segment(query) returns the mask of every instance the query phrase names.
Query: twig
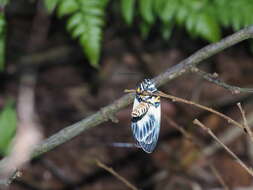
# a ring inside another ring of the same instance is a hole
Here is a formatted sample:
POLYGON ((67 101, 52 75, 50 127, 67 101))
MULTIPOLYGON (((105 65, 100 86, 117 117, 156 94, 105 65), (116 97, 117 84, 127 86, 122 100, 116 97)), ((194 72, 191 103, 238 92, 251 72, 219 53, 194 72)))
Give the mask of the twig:
POLYGON ((233 93, 237 94, 242 92, 249 93, 253 93, 253 88, 243 88, 231 85, 228 84, 219 79, 218 79, 216 74, 211 74, 203 71, 197 68, 192 68, 192 71, 197 74, 199 75, 206 80, 215 84, 229 90, 233 93))
POLYGON ((121 176, 111 168, 108 167, 102 163, 98 160, 96 160, 96 164, 100 167, 104 169, 110 173, 118 179, 128 187, 133 190, 138 190, 137 188, 123 177, 121 176))
MULTIPOLYGON (((210 112, 215 114, 225 119, 229 123, 231 123, 238 127, 242 129, 244 129, 244 126, 238 122, 229 117, 224 114, 217 111, 213 109, 188 100, 174 96, 167 94, 164 93, 160 91, 157 92, 152 94, 155 95, 160 96, 164 98, 168 98, 172 100, 174 102, 179 102, 194 106, 210 112)), ((126 89, 125 92, 132 92, 130 93, 137 91, 135 90, 130 90, 126 89)), ((149 94, 151 93, 143 92, 145 94, 149 94)))
POLYGON ((201 144, 197 141, 198 140, 191 135, 193 134, 191 134, 185 130, 182 126, 180 126, 175 122, 167 116, 165 114, 165 118, 166 120, 169 124, 171 126, 178 130, 187 140, 193 143, 194 143, 194 146, 195 144, 197 148, 201 148, 201 144))
MULTIPOLYGON (((228 144, 232 142, 232 141, 238 137, 243 134, 243 131, 238 129, 233 126, 231 126, 231 127, 224 131, 223 134, 224 135, 219 136, 219 140, 220 138, 224 144, 228 144)), ((219 150, 220 150, 221 146, 216 142, 215 141, 212 143, 207 147, 202 150, 201 157, 204 158, 208 157, 212 155, 219 150)), ((247 118, 249 125, 252 125, 253 123, 253 113, 251 113, 247 118)), ((196 169, 196 166, 192 167, 194 168, 195 167, 196 169)), ((242 122, 244 121, 239 121, 242 122)))
POLYGON ((242 126, 244 126, 244 130, 248 133, 250 138, 252 141, 253 143, 253 134, 248 124, 248 122, 246 118, 245 112, 242 108, 241 104, 239 103, 237 103, 237 107, 238 106, 242 116, 244 125, 242 126))
MULTIPOLYGON (((174 127, 182 133, 183 135, 184 136, 197 146, 198 150, 199 148, 199 153, 201 153, 200 151, 202 146, 196 138, 195 138, 189 133, 184 129, 183 128, 179 126, 174 122, 166 116, 165 116, 167 120, 170 124, 170 125, 174 127)), ((212 171, 216 177, 217 179, 224 188, 225 190, 229 190, 228 186, 225 183, 223 179, 214 166, 207 160, 209 166, 212 171)))
POLYGON ((224 190, 229 190, 229 188, 226 184, 224 180, 220 174, 217 170, 213 165, 211 165, 209 166, 211 170, 216 177, 220 184, 223 186, 224 190))
POLYGON ((192 122, 202 128, 204 130, 217 142, 234 158, 253 178, 253 173, 252 169, 245 165, 231 150, 223 143, 219 140, 213 132, 199 121, 199 120, 196 119, 192 122))

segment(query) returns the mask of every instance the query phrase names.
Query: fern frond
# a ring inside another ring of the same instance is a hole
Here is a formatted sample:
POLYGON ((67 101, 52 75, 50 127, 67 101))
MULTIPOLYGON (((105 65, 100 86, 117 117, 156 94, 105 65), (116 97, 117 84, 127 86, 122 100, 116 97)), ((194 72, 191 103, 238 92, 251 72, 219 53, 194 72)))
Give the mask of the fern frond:
POLYGON ((153 1, 155 0, 142 0, 138 2, 139 4, 139 11, 141 16, 146 23, 153 24, 155 20, 153 9, 153 1))
POLYGON ((180 6, 179 3, 180 3, 179 1, 169 0, 167 1, 165 1, 163 7, 162 5, 162 9, 158 12, 159 14, 159 16, 163 23, 166 23, 173 22, 175 14, 180 6))
POLYGON ((133 21, 134 15, 135 6, 136 0, 121 0, 120 3, 121 12, 123 17, 123 18, 128 25, 131 25, 133 21))
POLYGON ((79 10, 79 5, 78 0, 61 0, 59 3, 59 5, 57 11, 59 17, 60 17, 72 14, 79 10))
POLYGON ((49 13, 52 13, 56 7, 59 3, 59 2, 63 0, 44 0, 44 3, 45 7, 49 13))
POLYGON ((51 10, 57 7, 57 13, 59 17, 65 16, 69 16, 67 22, 67 30, 71 32, 73 38, 78 38, 84 52, 88 58, 92 66, 98 67, 98 63, 100 55, 101 44, 103 32, 102 31, 105 21, 105 10, 108 0, 45 0, 47 8, 51 10))
POLYGON ((6 24, 5 17, 3 13, 0 13, 0 70, 1 72, 4 68, 5 58, 5 50, 6 34, 6 24))

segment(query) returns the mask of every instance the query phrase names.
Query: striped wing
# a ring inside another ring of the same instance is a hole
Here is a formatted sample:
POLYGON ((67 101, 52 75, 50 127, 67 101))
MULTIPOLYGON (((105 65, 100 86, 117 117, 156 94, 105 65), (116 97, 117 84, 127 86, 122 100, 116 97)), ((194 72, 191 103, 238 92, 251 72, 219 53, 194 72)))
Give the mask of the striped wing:
MULTIPOLYGON (((155 107, 156 106, 151 105, 148 110, 145 114, 139 117, 132 117, 132 122, 131 126, 134 138, 135 138, 140 146, 145 152, 149 153, 153 152, 158 140, 160 128, 160 122, 161 112, 160 103, 159 106, 155 107)), ((135 99, 133 107, 134 111, 135 107, 139 105, 139 103, 137 99, 135 99)))

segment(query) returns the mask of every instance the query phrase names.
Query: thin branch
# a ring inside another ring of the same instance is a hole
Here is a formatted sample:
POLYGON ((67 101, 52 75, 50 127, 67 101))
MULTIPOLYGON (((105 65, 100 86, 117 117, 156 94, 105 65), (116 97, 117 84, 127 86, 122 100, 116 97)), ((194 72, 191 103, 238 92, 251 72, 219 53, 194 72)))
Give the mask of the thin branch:
MULTIPOLYGON (((58 146, 70 140, 76 136, 90 128, 94 127, 104 122, 109 120, 109 115, 113 115, 120 110, 130 104, 133 100, 135 94, 128 94, 123 96, 117 100, 113 103, 103 108, 104 112, 99 111, 76 123, 72 125, 66 127, 57 133, 45 140, 39 145, 35 149, 33 156, 38 156, 53 149, 58 146)), ((208 45, 203 48, 199 50, 189 57, 178 64, 168 69, 163 73, 157 76, 154 80, 157 86, 162 85, 190 71, 192 67, 194 67, 204 60, 219 52, 240 42, 253 37, 253 25, 243 29, 225 38, 219 42, 208 45)), ((0 161, 0 166, 2 163, 0 161)))
MULTIPOLYGON (((185 138, 189 140, 196 145, 196 146, 199 150, 199 154, 200 153, 202 152, 200 151, 202 146, 196 138, 195 138, 188 132, 183 128, 176 123, 167 116, 165 116, 166 120, 168 121, 170 125, 174 127, 182 133, 185 138)), ((216 177, 219 182, 224 188, 224 190, 229 190, 228 186, 227 186, 222 177, 214 166, 207 160, 209 166, 213 173, 216 177)))
POLYGON ((165 118, 169 125, 173 127, 181 133, 188 141, 192 143, 199 149, 201 149, 201 144, 192 134, 187 131, 181 126, 179 125, 166 115, 165 114, 165 118))
POLYGON ((211 170, 221 185, 223 186, 224 190, 229 190, 229 188, 226 184, 224 180, 220 174, 217 170, 213 165, 211 165, 209 166, 211 170))
POLYGON ((203 71, 197 68, 192 68, 192 72, 193 72, 199 75, 206 80, 219 86, 229 90, 233 93, 237 94, 242 92, 247 93, 253 93, 253 88, 243 88, 231 85, 228 84, 217 78, 217 74, 211 74, 203 71))
POLYGON ((251 168, 250 168, 239 159, 226 145, 219 140, 213 132, 199 121, 199 120, 196 119, 192 122, 202 128, 204 130, 217 142, 234 158, 251 176, 253 176, 253 172, 251 168))
POLYGON ((237 103, 237 107, 238 106, 242 116, 244 125, 244 130, 248 133, 250 138, 252 141, 253 143, 253 134, 248 124, 248 122, 246 118, 245 112, 242 107, 240 103, 237 103))
MULTIPOLYGON (((241 135, 243 134, 243 130, 238 130, 240 129, 233 127, 235 126, 231 126, 230 128, 225 131, 224 131, 223 135, 219 136, 219 140, 220 138, 224 144, 228 144, 230 143, 241 135)), ((203 159, 212 155, 219 150, 220 150, 221 147, 220 146, 217 142, 213 142, 207 147, 202 150, 202 154, 201 154, 203 159)), ((251 113, 247 118, 249 125, 252 125, 253 123, 253 113, 251 113)), ((242 122, 244 121, 239 121, 242 122)))
MULTIPOLYGON (((153 93, 154 95, 161 96, 161 97, 170 99, 174 102, 179 102, 194 106, 210 112, 215 114, 225 119, 229 123, 231 123, 238 127, 242 129, 245 129, 243 125, 229 117, 224 114, 217 111, 213 109, 197 103, 181 98, 167 94, 164 93, 160 91, 153 93)), ((137 91, 132 89, 130 90, 126 89, 125 92, 132 92, 130 93, 137 91)), ((151 93, 145 92, 142 93, 146 94, 150 94, 151 93)))
POLYGON ((128 187, 133 190, 138 190, 136 187, 123 177, 121 176, 111 168, 108 167, 102 163, 98 160, 96 160, 96 164, 100 167, 104 169, 110 173, 118 179, 128 187))
POLYGON ((242 129, 244 129, 243 125, 229 117, 224 114, 217 111, 213 109, 197 103, 187 100, 183 99, 184 98, 180 98, 167 94, 166 94, 160 91, 158 91, 158 95, 162 97, 171 99, 174 102, 179 102, 195 106, 196 107, 197 107, 210 112, 219 116, 225 119, 229 123, 231 123, 238 127, 242 129))

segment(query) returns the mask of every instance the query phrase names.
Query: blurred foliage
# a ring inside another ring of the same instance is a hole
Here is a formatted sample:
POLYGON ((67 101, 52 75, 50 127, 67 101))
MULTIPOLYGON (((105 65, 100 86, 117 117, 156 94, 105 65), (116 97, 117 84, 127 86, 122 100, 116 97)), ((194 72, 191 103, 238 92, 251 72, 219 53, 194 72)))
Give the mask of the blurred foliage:
POLYGON ((0 6, 3 7, 7 4, 9 0, 0 0, 0 6))
POLYGON ((252 15, 253 9, 253 5, 252 0, 242 0, 238 1, 222 0, 140 0, 133 0, 126 2, 128 0, 121 0, 121 13, 123 18, 128 25, 134 24, 134 18, 139 18, 138 22, 140 22, 139 26, 142 36, 147 37, 151 29, 155 27, 161 32, 161 35, 165 40, 169 38, 175 25, 185 28, 192 37, 200 37, 210 42, 218 41, 221 37, 221 28, 223 27, 232 28, 233 30, 237 30, 248 25, 253 24, 253 19, 252 15), (239 10, 241 14, 237 14, 239 10))
POLYGON ((8 0, 0 0, 0 6, 1 10, 0 15, 0 71, 3 71, 4 67, 5 57, 5 47, 6 31, 6 23, 4 13, 4 8, 8 2, 8 0))
POLYGON ((12 101, 9 101, 4 107, 1 112, 0 115, 0 154, 2 154, 4 155, 8 153, 10 149, 12 140, 16 130, 16 125, 17 121, 16 116, 16 112, 14 108, 13 109, 13 105, 12 101))
MULTIPOLYGON (((252 0, 240 0, 235 1, 225 0, 119 0, 115 1, 111 0, 112 3, 119 3, 119 9, 123 19, 129 27, 138 27, 144 39, 148 37, 151 29, 155 28, 159 30, 163 39, 168 40, 170 37, 175 26, 184 27, 192 37, 200 37, 210 42, 218 41, 221 37, 221 27, 230 28, 236 31, 243 27, 253 24, 253 5, 252 0)), ((73 38, 78 38, 82 47, 92 66, 98 67, 103 31, 103 27, 105 23, 105 11, 108 4, 109 0, 44 0, 46 8, 51 13, 55 8, 59 17, 67 16, 67 28, 71 33, 73 38)), ((4 69, 6 23, 4 13, 4 8, 9 0, 0 0, 0 6, 1 10, 0 15, 0 71, 4 69)))
POLYGON ((5 57, 5 48, 6 32, 6 26, 5 17, 3 13, 0 13, 0 71, 3 71, 4 67, 5 57))
MULTIPOLYGON (((253 18, 252 14, 253 10, 253 5, 252 0, 240 0, 235 1, 225 0, 123 0, 113 1, 111 0, 112 3, 119 3, 119 9, 123 19, 129 27, 138 27, 144 39, 148 37, 151 29, 156 28, 161 32, 161 37, 166 40, 170 38, 173 28, 176 26, 182 27, 186 29, 192 37, 199 37, 211 42, 218 41, 221 37, 221 27, 231 28, 237 30, 248 25, 253 24, 253 18)), ((91 64, 96 67, 98 66, 101 45, 101 41, 103 33, 102 29, 105 22, 105 9, 109 0, 45 0, 45 5, 50 12, 57 8, 58 17, 69 16, 67 22, 67 28, 71 33, 74 38, 79 38, 80 43, 91 64)))

